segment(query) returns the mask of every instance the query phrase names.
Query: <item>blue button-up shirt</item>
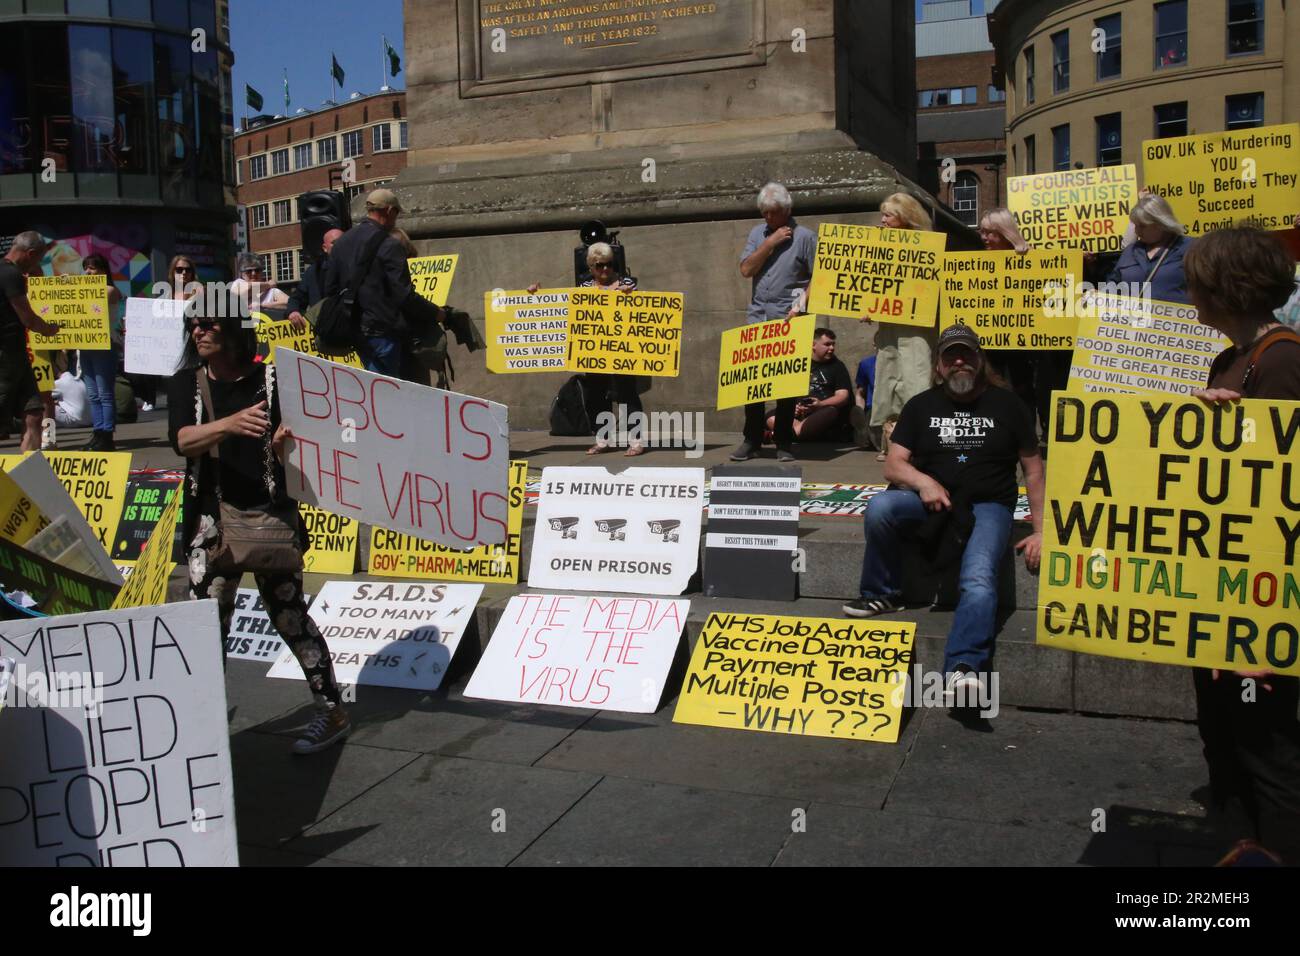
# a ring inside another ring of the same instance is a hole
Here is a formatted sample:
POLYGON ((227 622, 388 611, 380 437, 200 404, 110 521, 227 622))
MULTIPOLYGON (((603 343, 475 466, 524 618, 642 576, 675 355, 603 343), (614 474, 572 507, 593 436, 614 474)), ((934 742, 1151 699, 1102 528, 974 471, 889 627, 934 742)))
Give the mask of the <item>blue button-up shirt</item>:
MULTIPOLYGON (((793 231, 792 239, 773 252, 752 279, 752 298, 746 317, 750 323, 786 317, 794 304, 796 293, 808 287, 811 278, 817 241, 815 234, 791 218, 787 224, 793 231)), ((764 222, 751 230, 740 262, 751 256, 773 231, 764 222)))

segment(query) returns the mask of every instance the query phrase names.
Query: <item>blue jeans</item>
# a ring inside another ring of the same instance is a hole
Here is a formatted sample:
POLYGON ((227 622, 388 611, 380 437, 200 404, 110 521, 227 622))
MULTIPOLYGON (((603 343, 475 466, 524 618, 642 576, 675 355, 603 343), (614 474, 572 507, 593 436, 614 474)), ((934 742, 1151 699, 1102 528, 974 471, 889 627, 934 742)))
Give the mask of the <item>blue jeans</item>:
MULTIPOLYGON (((959 600, 945 648, 944 672, 951 672, 957 664, 965 664, 977 671, 985 671, 994 646, 994 628, 998 603, 998 569, 1010 538, 1013 511, 1004 505, 986 502, 973 505, 974 529, 963 553, 959 581, 959 600)), ((901 591, 900 576, 904 533, 925 521, 926 511, 917 492, 899 489, 882 492, 869 499, 864 518, 865 551, 860 586, 863 600, 897 596, 901 591)))
POLYGON ((400 341, 385 337, 364 337, 356 349, 366 370, 395 378, 401 378, 402 360, 402 346, 400 341))
POLYGON ((117 354, 111 350, 80 350, 82 378, 87 391, 93 430, 113 433, 115 429, 115 382, 118 364, 117 354))

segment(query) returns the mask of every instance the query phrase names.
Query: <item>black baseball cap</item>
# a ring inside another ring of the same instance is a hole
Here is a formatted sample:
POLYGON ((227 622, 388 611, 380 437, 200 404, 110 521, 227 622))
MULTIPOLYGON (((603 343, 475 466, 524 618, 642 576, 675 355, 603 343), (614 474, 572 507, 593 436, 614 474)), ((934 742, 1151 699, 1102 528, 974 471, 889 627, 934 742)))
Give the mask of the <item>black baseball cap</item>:
POLYGON ((969 326, 959 324, 951 326, 943 331, 939 337, 937 350, 940 355, 950 347, 957 345, 965 345, 976 351, 980 350, 980 342, 978 336, 969 326))

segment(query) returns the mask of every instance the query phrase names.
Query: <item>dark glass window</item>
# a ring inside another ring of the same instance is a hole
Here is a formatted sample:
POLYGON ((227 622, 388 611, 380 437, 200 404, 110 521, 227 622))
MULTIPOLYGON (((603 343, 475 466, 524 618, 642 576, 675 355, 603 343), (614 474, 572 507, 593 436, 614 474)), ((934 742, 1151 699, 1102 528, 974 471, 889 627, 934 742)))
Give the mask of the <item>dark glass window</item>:
POLYGON ((205 205, 218 205, 222 203, 224 186, 221 93, 221 77, 215 43, 204 52, 191 54, 191 65, 194 81, 195 140, 196 146, 195 157, 198 169, 198 201, 205 205))
POLYGON ((1026 137, 1024 142, 1025 146, 1025 174, 1036 174, 1036 137, 1031 135, 1026 137))
POLYGON ((1230 56, 1234 55, 1255 54, 1263 51, 1264 16, 1264 0, 1228 0, 1227 25, 1227 51, 1230 56))
POLYGON ((1157 105, 1154 110, 1155 114, 1155 132, 1156 138, 1167 138, 1184 136, 1188 134, 1187 118, 1187 102, 1182 102, 1157 105))
POLYGON ((25 32, 22 27, 0 30, 0 175, 27 172, 33 169, 33 137, 36 132, 28 99, 29 90, 27 79, 25 32))
POLYGON ((1170 2, 1160 3, 1154 7, 1155 19, 1155 68, 1161 68, 1180 65, 1187 63, 1187 39, 1188 21, 1186 0, 1170 0, 1170 2))
POLYGON ((1069 90, 1070 80, 1069 30, 1065 30, 1052 35, 1051 39, 1053 54, 1053 92, 1057 93, 1069 90))
POLYGON ((1094 20, 1094 27, 1104 32, 1102 50, 1096 53, 1096 71, 1098 80, 1120 77, 1122 70, 1122 53, 1121 14, 1115 14, 1094 20))
POLYGON ((188 33, 190 28, 189 21, 189 3, 184 0, 155 0, 154 20, 158 24, 188 33))
POLYGON ((190 30, 200 28, 205 31, 210 49, 215 49, 215 41, 217 40, 216 7, 214 0, 190 0, 190 30))
POLYGON ((152 13, 150 0, 112 0, 112 13, 115 18, 129 18, 147 21, 152 20, 152 13))
POLYGON ((1025 104, 1033 104, 1035 100, 1035 57, 1033 45, 1026 47, 1024 51, 1025 75, 1025 104))
POLYGON ((111 35, 108 27, 74 26, 68 28, 71 97, 73 133, 73 169, 78 172, 110 172, 116 169, 116 122, 113 91, 111 35))
POLYGON ((152 38, 146 30, 114 28, 112 32, 113 50, 113 88, 118 136, 117 155, 119 169, 126 173, 147 174, 156 172, 156 150, 152 135, 153 125, 151 120, 154 100, 152 38))
POLYGON ((155 80, 155 97, 159 134, 159 168, 164 201, 192 203, 194 199, 195 151, 193 81, 191 71, 189 38, 154 33, 155 80))
POLYGON ((987 98, 989 103, 995 103, 1004 102, 1006 98, 1005 90, 1000 88, 990 83, 987 88, 987 98))
POLYGON ((1096 117, 1097 166, 1121 165, 1122 161, 1122 125, 1120 112, 1096 117))
POLYGON ((973 173, 964 171, 958 174, 953 186, 952 197, 952 207, 961 221, 965 224, 973 227, 977 224, 978 216, 978 204, 979 182, 978 177, 973 173))
POLYGON ((1226 129, 1235 129, 1263 126, 1264 116, 1264 94, 1260 92, 1230 96, 1226 98, 1226 129))
POLYGON ((67 13, 71 15, 98 17, 109 17, 109 0, 67 0, 67 13))
MULTIPOLYGON (((67 27, 61 25, 33 24, 27 28, 28 51, 40 51, 40 70, 30 70, 27 75, 32 87, 31 110, 33 164, 38 170, 43 159, 52 158, 58 171, 72 171, 72 145, 74 139, 69 71, 67 27)), ((32 55, 30 63, 34 68, 36 56, 32 55)))
POLYGON ((1053 150, 1053 170, 1058 171, 1070 169, 1070 124, 1066 124, 1052 128, 1053 150))

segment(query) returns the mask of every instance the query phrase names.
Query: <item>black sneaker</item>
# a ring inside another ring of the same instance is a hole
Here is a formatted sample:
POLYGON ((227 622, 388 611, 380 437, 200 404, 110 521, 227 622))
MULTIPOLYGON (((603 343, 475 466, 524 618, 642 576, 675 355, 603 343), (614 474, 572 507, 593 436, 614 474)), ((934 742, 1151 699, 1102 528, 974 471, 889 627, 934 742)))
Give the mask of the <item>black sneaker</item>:
POLYGON ((903 605, 891 597, 885 597, 869 600, 858 599, 847 603, 842 606, 843 613, 847 616, 857 618, 868 618, 905 609, 903 605))
POLYGON ((793 462, 797 459, 789 448, 778 448, 776 452, 776 461, 784 463, 793 462))
POLYGON ((747 441, 740 444, 730 456, 730 460, 735 461, 745 461, 750 460, 756 457, 756 451, 754 445, 747 441))

